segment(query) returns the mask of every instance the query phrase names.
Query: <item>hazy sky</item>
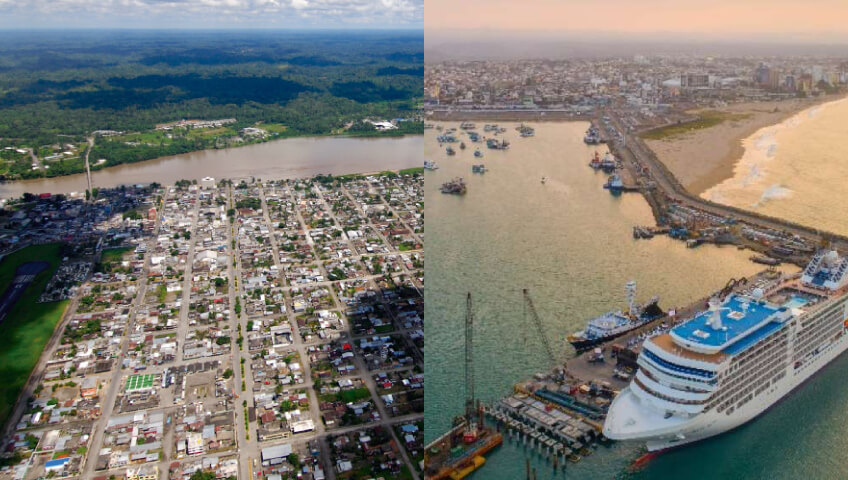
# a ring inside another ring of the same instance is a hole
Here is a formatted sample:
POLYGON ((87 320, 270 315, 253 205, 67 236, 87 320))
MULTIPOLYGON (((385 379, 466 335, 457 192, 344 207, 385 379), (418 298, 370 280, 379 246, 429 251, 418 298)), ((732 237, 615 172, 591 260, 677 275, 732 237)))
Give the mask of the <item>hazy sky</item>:
POLYGON ((423 24, 423 0, 0 0, 0 28, 163 28, 401 28, 408 27, 421 28, 423 24))
POLYGON ((634 34, 655 33, 677 33, 719 37, 728 35, 752 37, 790 34, 792 38, 821 42, 822 37, 848 39, 848 1, 844 0, 622 0, 426 0, 425 28, 429 31, 439 29, 501 29, 557 32, 578 31, 605 31, 634 34))

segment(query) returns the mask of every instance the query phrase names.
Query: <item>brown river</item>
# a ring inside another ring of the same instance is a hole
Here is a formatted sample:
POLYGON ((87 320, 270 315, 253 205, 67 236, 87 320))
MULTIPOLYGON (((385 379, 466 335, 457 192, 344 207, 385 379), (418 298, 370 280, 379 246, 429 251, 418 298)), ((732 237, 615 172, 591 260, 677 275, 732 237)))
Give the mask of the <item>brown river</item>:
MULTIPOLYGON (((119 185, 156 182, 168 185, 182 179, 199 179, 207 176, 232 179, 250 177, 277 179, 307 177, 319 174, 337 175, 402 169, 421 166, 423 162, 423 135, 394 138, 303 137, 286 139, 223 150, 207 150, 118 166, 92 172, 93 187, 107 188, 119 185)), ((83 173, 61 177, 0 183, 0 194, 2 198, 17 197, 24 193, 60 193, 85 192, 86 182, 83 173)))

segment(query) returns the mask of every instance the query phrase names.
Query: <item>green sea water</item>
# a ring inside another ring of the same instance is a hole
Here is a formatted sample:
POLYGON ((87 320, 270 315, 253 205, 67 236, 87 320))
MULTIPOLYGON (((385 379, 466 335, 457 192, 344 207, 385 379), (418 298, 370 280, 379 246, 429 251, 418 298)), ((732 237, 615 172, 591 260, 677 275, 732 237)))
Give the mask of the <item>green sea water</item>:
MULTIPOLYGON (((638 193, 614 197, 601 187, 607 178, 586 165, 595 148, 581 142, 587 123, 535 123, 536 137, 520 138, 511 123, 503 123, 512 146, 507 152, 482 149, 484 157, 474 158, 475 144, 464 138, 468 148, 449 158, 435 140, 437 130, 428 130, 425 140, 426 159, 437 161, 441 169, 425 174, 427 217, 425 316, 427 325, 425 435, 432 440, 450 426, 451 419, 462 411, 464 396, 464 339, 465 293, 473 293, 475 309, 475 370, 477 398, 490 403, 510 393, 513 384, 549 367, 537 331, 527 327, 523 316, 521 288, 529 288, 544 325, 544 332, 563 359, 573 354, 564 337, 582 328, 590 317, 624 305, 624 283, 636 279, 640 302, 659 294, 662 308, 682 306, 724 286, 730 278, 751 275, 763 268, 747 260, 751 253, 731 247, 702 246, 693 250, 663 236, 648 240, 632 240, 631 226, 654 224, 648 205, 638 193), (441 183, 459 175, 468 182, 468 193, 461 197, 439 193, 441 183), (483 162, 491 171, 473 176, 470 165, 483 162)), ((645 451, 638 443, 617 443, 557 472, 533 451, 506 441, 471 478, 475 480, 520 480, 525 478, 525 458, 530 458, 540 480, 552 478, 598 479, 619 478, 753 479, 848 478, 848 376, 842 373, 848 366, 848 357, 842 357, 767 413, 733 432, 657 457, 644 468, 632 473, 629 465, 645 451)))

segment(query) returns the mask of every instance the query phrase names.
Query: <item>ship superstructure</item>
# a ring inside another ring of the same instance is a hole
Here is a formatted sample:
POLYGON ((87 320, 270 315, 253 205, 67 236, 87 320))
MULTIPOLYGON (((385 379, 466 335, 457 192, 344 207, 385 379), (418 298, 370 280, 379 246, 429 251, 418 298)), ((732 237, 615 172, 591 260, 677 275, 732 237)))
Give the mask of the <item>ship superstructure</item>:
POLYGON ((644 441, 651 451, 687 444, 728 431, 756 417, 848 348, 848 337, 845 333, 848 316, 848 259, 833 251, 818 252, 802 273, 787 277, 782 276, 771 282, 711 299, 705 309, 667 332, 648 338, 644 343, 637 361, 639 368, 632 382, 613 401, 604 425, 604 434, 611 439, 644 441))
POLYGON ((658 306, 659 297, 654 296, 645 306, 639 306, 635 303, 636 295, 636 285, 634 281, 630 281, 625 286, 628 308, 627 312, 617 311, 608 312, 590 320, 584 329, 569 336, 568 340, 579 353, 595 346, 623 335, 663 315, 663 311, 658 306))

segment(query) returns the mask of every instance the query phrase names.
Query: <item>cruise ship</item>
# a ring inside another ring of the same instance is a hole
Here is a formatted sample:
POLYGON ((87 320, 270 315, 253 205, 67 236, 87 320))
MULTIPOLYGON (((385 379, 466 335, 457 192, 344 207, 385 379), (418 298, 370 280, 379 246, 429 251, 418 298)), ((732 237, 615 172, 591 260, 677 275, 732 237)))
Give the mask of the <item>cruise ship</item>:
POLYGON ((848 348, 848 306, 848 257, 841 256, 835 251, 819 251, 801 273, 776 279, 710 300, 706 309, 666 332, 646 339, 637 360, 639 368, 631 383, 613 400, 602 431, 609 439, 642 441, 653 451, 684 445, 726 432, 758 416, 842 353, 848 348))

